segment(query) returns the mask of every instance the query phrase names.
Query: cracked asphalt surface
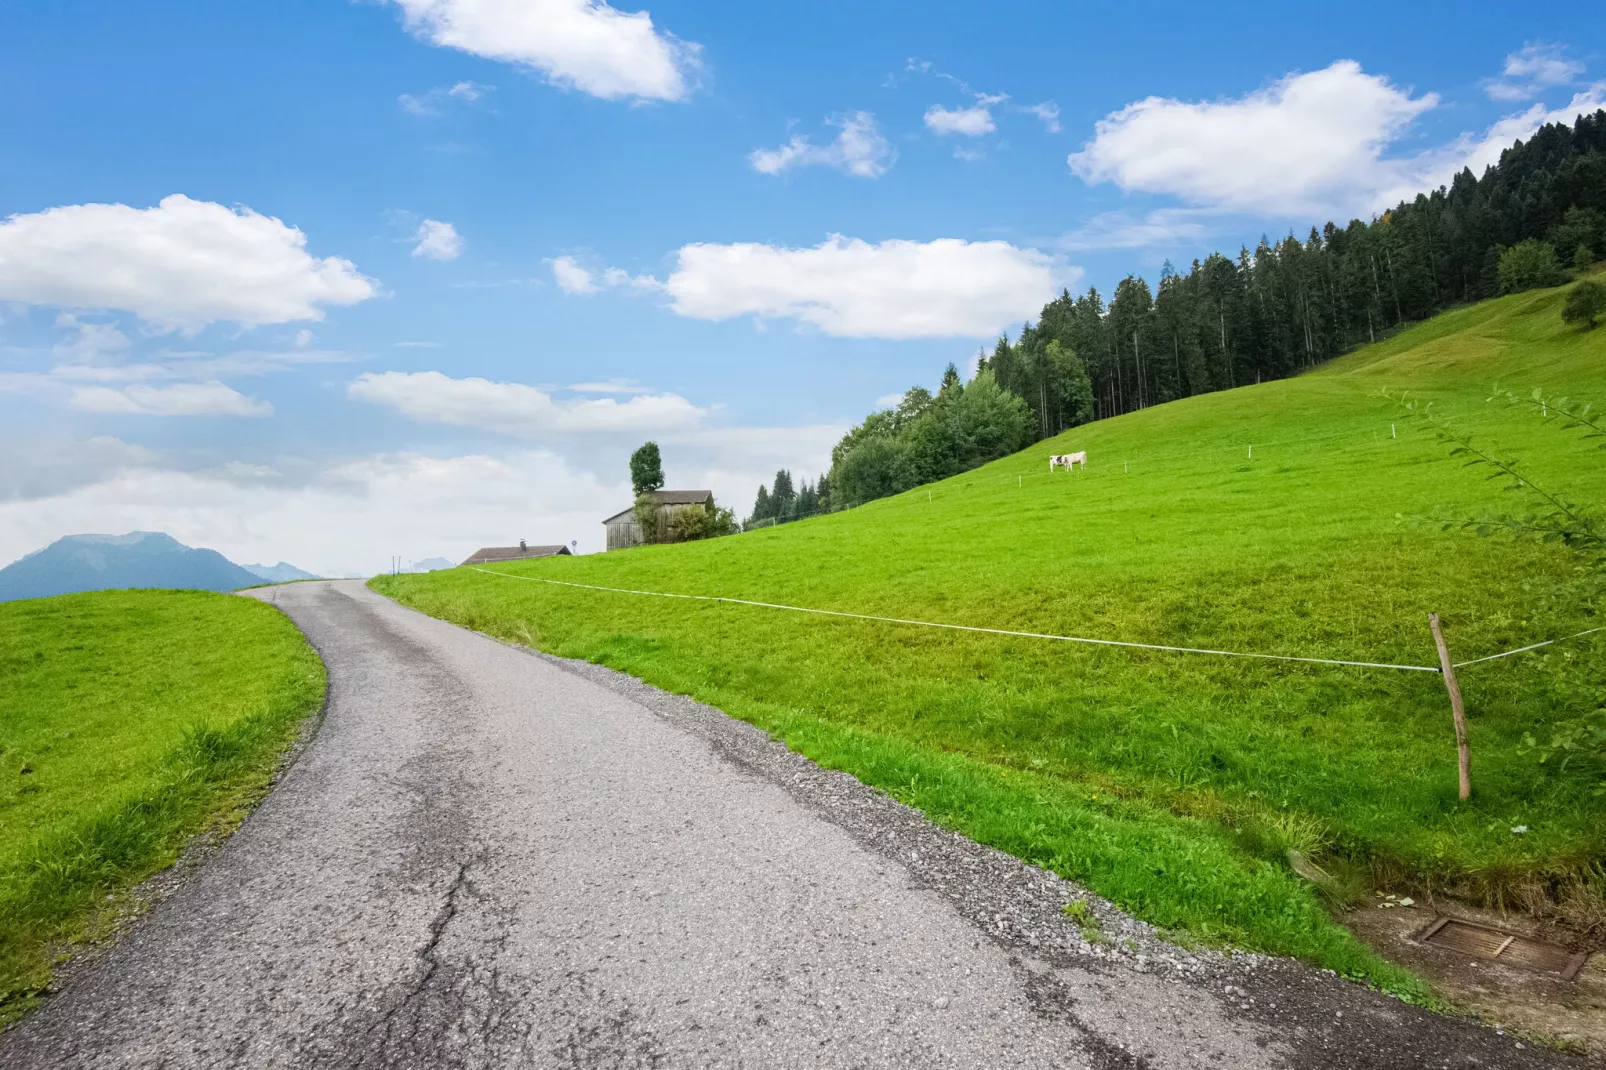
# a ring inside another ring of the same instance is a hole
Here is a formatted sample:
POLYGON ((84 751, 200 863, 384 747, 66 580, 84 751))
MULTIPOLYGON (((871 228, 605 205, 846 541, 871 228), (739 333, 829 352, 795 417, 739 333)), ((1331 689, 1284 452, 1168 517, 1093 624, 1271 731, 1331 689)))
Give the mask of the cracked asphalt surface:
POLYGON ((1090 944, 1060 910, 1081 888, 945 831, 849 777, 819 769, 749 726, 606 669, 530 653, 403 609, 354 582, 302 583, 250 592, 284 609, 325 657, 332 687, 323 725, 265 802, 222 849, 101 956, 65 972, 59 994, 0 1038, 0 1065, 10 1070, 52 1067, 1190 1067, 1547 1067, 1579 1064, 1473 1022, 1437 1017, 1292 962, 1181 951, 1100 901, 1089 900, 1112 940, 1090 944))

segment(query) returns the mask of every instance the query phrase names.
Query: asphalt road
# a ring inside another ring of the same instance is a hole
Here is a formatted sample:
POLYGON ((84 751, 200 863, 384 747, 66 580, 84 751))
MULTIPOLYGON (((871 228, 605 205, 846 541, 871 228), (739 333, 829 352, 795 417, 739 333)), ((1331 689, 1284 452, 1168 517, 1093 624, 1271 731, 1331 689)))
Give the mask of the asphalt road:
POLYGON ((1517 1067, 1571 1064, 1479 1025, 1439 1018, 1291 963, 1182 953, 1100 904, 1110 943, 1089 944, 1059 910, 1079 889, 944 831, 850 778, 821 770, 738 721, 605 670, 535 655, 402 609, 353 582, 295 584, 254 593, 284 609, 322 653, 331 675, 330 704, 316 736, 235 836, 103 956, 66 973, 62 990, 0 1041, 2 1067, 970 1067, 1517 1067))

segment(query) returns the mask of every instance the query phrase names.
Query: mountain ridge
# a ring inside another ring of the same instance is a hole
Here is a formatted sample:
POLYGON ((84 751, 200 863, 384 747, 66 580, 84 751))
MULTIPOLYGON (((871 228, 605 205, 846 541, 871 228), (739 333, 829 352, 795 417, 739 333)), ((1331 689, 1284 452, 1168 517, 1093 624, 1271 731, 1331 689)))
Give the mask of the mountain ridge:
MULTIPOLYGON (((189 547, 163 532, 134 531, 119 535, 89 533, 65 536, 0 568, 0 602, 96 590, 150 587, 229 591, 276 579, 230 561, 216 550, 189 547)), ((296 575, 286 578, 305 578, 311 576, 283 562, 265 571, 288 570, 296 575)))

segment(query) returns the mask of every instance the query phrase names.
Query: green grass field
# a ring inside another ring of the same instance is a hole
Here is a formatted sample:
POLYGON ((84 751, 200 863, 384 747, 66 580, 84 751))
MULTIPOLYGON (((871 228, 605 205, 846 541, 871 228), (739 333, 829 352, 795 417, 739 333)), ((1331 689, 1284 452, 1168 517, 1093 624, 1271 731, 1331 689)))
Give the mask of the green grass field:
POLYGON ((114 920, 130 887, 173 861, 186 839, 200 831, 227 829, 262 792, 301 721, 322 703, 326 680, 321 662, 288 619, 269 606, 250 599, 198 592, 116 591, 0 603, 0 1022, 24 1011, 48 982, 53 959, 71 941, 100 934, 114 920))
MULTIPOLYGON (((1296 665, 1082 646, 563 588, 462 570, 375 579, 374 587, 426 612, 561 655, 590 659, 712 703, 771 732, 799 751, 893 793, 951 827, 1080 881, 1144 918, 1197 937, 1298 956, 1404 991, 1421 991, 1330 920, 1330 903, 1288 867, 1291 847, 1322 861, 1352 894, 1377 882, 1491 898, 1574 879, 1603 857, 1606 808, 1586 770, 1542 766, 1517 745, 1556 712, 1546 660, 1532 655, 1466 668, 1475 796, 1459 805, 1450 709, 1438 674, 1296 665)), ((1080 428, 975 471, 847 512, 709 542, 501 566, 507 574, 666 592, 697 593, 1008 629, 1267 653, 1437 665, 1426 614, 1441 613, 1457 661, 1578 630, 1598 619, 1581 595, 1575 562, 1560 548, 1441 531, 1400 514, 1473 514, 1518 506, 1379 393, 1411 391, 1572 496, 1597 503, 1606 489, 1606 458, 1588 443, 1486 398, 1495 382, 1525 395, 1533 386, 1606 403, 1606 329, 1584 335, 1560 323, 1561 290, 1532 292, 1456 311, 1299 378, 1194 398, 1080 428), (1086 472, 1047 474, 1048 454, 1087 449, 1086 472)), ((1585 655, 1587 640, 1551 656, 1585 655)))

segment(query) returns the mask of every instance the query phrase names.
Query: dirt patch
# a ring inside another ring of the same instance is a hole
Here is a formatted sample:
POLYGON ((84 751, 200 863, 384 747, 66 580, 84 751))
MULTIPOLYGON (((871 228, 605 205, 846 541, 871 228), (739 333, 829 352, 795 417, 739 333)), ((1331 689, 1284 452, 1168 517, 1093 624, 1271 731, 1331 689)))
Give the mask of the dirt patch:
POLYGON ((1443 996, 1505 1030, 1531 1035, 1561 1049, 1598 1056, 1606 1054, 1606 955, 1594 954, 1573 981, 1415 941, 1414 936, 1443 914, 1542 939, 1546 937, 1535 920, 1439 900, 1438 911, 1423 904, 1382 908, 1377 900, 1345 914, 1340 921, 1384 956, 1413 970, 1434 984, 1443 996))

